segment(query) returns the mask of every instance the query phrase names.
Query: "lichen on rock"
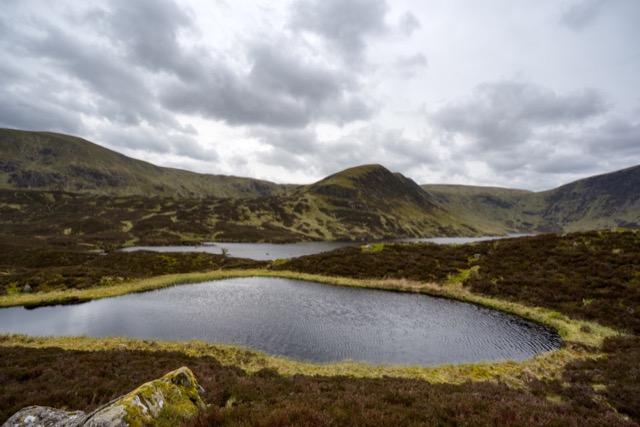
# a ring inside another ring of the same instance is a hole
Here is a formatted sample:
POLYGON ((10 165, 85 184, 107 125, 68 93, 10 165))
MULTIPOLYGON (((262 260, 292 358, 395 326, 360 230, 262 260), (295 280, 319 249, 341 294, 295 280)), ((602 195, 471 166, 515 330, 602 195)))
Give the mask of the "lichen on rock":
POLYGON ((165 375, 161 378, 144 384, 129 393, 118 398, 98 408, 89 414, 79 411, 69 412, 52 408, 35 406, 24 408, 12 416, 2 427, 20 427, 33 426, 52 427, 56 426, 69 427, 133 427, 154 424, 157 419, 165 413, 169 413, 173 417, 185 419, 193 415, 206 406, 200 397, 204 390, 199 386, 193 373, 187 367, 182 367, 165 375))

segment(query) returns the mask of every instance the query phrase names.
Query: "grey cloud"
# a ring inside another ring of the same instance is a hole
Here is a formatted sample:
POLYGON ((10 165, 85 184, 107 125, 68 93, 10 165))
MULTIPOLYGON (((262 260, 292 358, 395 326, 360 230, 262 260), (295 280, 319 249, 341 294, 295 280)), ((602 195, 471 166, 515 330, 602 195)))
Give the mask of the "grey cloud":
MULTIPOLYGON (((0 80, 7 82, 4 91, 20 80, 26 99, 45 98, 55 102, 52 93, 61 92, 76 94, 82 101, 63 114, 51 106, 34 108, 35 114, 24 115, 29 107, 16 103, 4 107, 6 121, 27 127, 51 125, 46 112, 56 113, 61 121, 72 122, 66 116, 75 114, 78 125, 59 130, 77 131, 84 117, 126 127, 146 126, 187 135, 193 130, 185 128, 174 118, 176 113, 197 114, 208 119, 220 120, 232 125, 266 125, 279 127, 302 128, 314 121, 327 121, 342 124, 371 117, 373 110, 361 96, 356 76, 333 64, 327 65, 295 38, 284 35, 247 43, 232 59, 201 46, 183 46, 180 40, 195 24, 189 15, 172 0, 134 2, 119 0, 69 10, 50 19, 38 14, 32 3, 21 3, 13 21, 2 20, 1 28, 9 27, 0 45, 12 60, 26 64, 26 75, 6 74, 0 80), (47 88, 42 96, 34 97, 40 79, 47 88), (30 70, 46 69, 49 74, 36 76, 30 70), (236 58, 249 65, 249 69, 236 66, 236 58)), ((366 19, 357 34, 367 34, 376 26, 366 19)), ((353 1, 350 7, 355 10, 360 3, 353 1)))
POLYGON ((8 26, 6 23, 4 18, 2 17, 0 17, 0 35, 4 35, 8 33, 8 26))
POLYGON ((9 63, 2 63, 0 67, 0 113, 0 126, 31 130, 51 130, 76 134, 80 134, 83 128, 82 124, 78 119, 75 111, 81 103, 73 99, 68 95, 51 89, 62 84, 44 73, 30 74, 9 63), (52 85, 53 80, 56 84, 52 85))
POLYGON ((260 153, 259 163, 275 166, 279 166, 291 171, 303 171, 308 174, 314 174, 315 167, 310 164, 308 158, 304 155, 292 153, 286 150, 278 148, 273 148, 267 152, 260 153))
POLYGON ((195 78, 201 70, 196 52, 192 52, 180 46, 178 39, 181 32, 187 32, 195 25, 190 17, 172 0, 138 0, 134 2, 127 0, 119 0, 108 3, 112 9, 110 13, 104 15, 104 23, 111 36, 111 41, 117 45, 123 47, 127 53, 127 57, 135 63, 153 71, 164 71, 175 74, 184 79, 195 78))
POLYGON ((413 77, 420 72, 420 70, 427 68, 428 64, 427 58, 422 53, 418 53, 408 56, 402 56, 397 58, 394 65, 396 70, 403 76, 409 78, 413 77))
POLYGON ((573 30, 581 30, 593 23, 604 9, 607 3, 610 3, 610 0, 582 0, 566 8, 559 21, 564 25, 573 30))
POLYGON ((597 159, 588 156, 565 155, 555 156, 544 160, 544 162, 537 162, 532 169, 536 172, 547 174, 569 174, 588 173, 594 170, 597 165, 597 159))
MULTIPOLYGON (((268 44, 256 44, 249 52, 253 65, 248 74, 234 69, 224 63, 211 64, 209 74, 201 80, 185 82, 175 82, 163 88, 161 94, 161 101, 166 108, 223 120, 232 125, 255 124, 288 127, 303 127, 315 120, 327 120, 342 123, 371 117, 372 111, 356 92, 357 88, 353 79, 343 72, 332 70, 322 65, 305 62, 302 58, 286 53, 287 49, 277 50, 268 44)), ((282 44, 291 43, 283 39, 282 44)))
POLYGON ((267 88, 277 93, 286 94, 294 99, 304 99, 322 102, 329 98, 340 96, 342 90, 354 85, 352 78, 341 72, 328 69, 324 67, 311 65, 298 58, 284 54, 281 49, 276 49, 275 46, 259 45, 252 49, 253 66, 249 74, 249 78, 254 85, 259 88, 267 88))
POLYGON ((605 155, 615 153, 619 156, 636 156, 640 157, 640 122, 633 123, 620 119, 613 119, 594 129, 587 133, 583 141, 591 152, 598 155, 605 155))
POLYGON ((173 152, 178 155, 195 159, 210 161, 215 161, 219 160, 219 156, 216 150, 211 148, 206 148, 201 145, 193 138, 183 135, 177 134, 179 135, 168 135, 170 136, 162 135, 170 140, 173 148, 173 152))
POLYGON ((312 172, 316 175, 323 176, 354 166, 370 163, 380 163, 393 170, 407 170, 435 164, 439 161, 433 146, 426 141, 409 138, 399 129, 386 129, 375 126, 368 125, 335 139, 329 140, 320 140, 313 129, 282 129, 262 128, 252 131, 251 135, 264 144, 265 150, 260 152, 259 162, 284 167, 290 170, 312 172))
POLYGON ((410 56, 405 56, 399 57, 396 61, 396 65, 405 68, 426 67, 428 64, 427 58, 422 53, 418 53, 410 56))
POLYGON ((403 131, 399 129, 383 129, 372 125, 368 125, 336 140, 324 142, 323 150, 322 173, 327 174, 353 166, 369 163, 380 163, 393 170, 406 170, 436 163, 438 159, 433 146, 424 140, 410 138, 404 135, 403 131))
POLYGON ((193 137, 178 132, 174 132, 169 129, 163 129, 144 127, 118 127, 106 126, 98 129, 95 134, 94 138, 98 141, 105 143, 112 147, 151 152, 159 154, 171 154, 200 160, 213 161, 217 161, 219 156, 215 149, 202 147, 193 137))
POLYGON ((550 90, 530 83, 512 82, 507 81, 480 85, 471 96, 464 100, 444 107, 429 116, 435 124, 446 131, 468 135, 477 142, 476 150, 497 150, 517 147, 532 137, 534 130, 548 126, 566 125, 580 122, 601 115, 607 111, 608 107, 602 95, 597 91, 590 89, 564 94, 557 94, 550 90))
POLYGON ((121 127, 105 126, 97 129, 93 137, 97 141, 105 143, 112 147, 123 149, 146 151, 162 154, 169 154, 173 151, 170 142, 166 137, 160 137, 153 129, 137 127, 121 127))
POLYGON ((311 166, 323 176, 352 166, 368 163, 382 163, 393 170, 404 170, 437 163, 438 158, 429 142, 422 140, 417 140, 406 137, 401 129, 384 129, 373 126, 367 126, 334 140, 320 141, 313 130, 269 129, 265 127, 251 134, 270 148, 269 152, 260 154, 260 161, 274 165, 285 166, 290 169, 303 170, 311 166))
POLYGON ((63 105, 47 102, 42 99, 35 103, 30 101, 30 98, 25 98, 18 94, 12 93, 3 88, 0 91, 0 97, 3 101, 0 104, 0 127, 7 127, 27 130, 46 131, 56 131, 80 135, 83 127, 73 112, 66 110, 63 105))
MULTIPOLYGON (((117 147, 180 155, 198 159, 216 160, 218 156, 214 150, 201 147, 193 136, 198 132, 191 126, 178 123, 173 114, 159 107, 156 94, 159 81, 148 70, 183 77, 187 75, 181 67, 189 67, 188 57, 192 52, 181 53, 177 40, 179 31, 190 22, 173 2, 128 2, 118 1, 106 5, 114 8, 113 12, 96 8, 72 10, 53 19, 48 19, 31 11, 29 3, 24 3, 29 18, 17 16, 6 33, 11 35, 0 40, 0 46, 12 59, 11 63, 22 64, 20 72, 11 71, 7 65, 0 65, 7 73, 2 73, 0 93, 4 102, 0 108, 0 121, 3 125, 28 129, 54 130, 82 135, 117 147), (90 127, 85 122, 86 118, 95 122, 90 127), (109 131, 107 122, 117 125, 109 131)), ((200 65, 194 62, 194 68, 200 70, 200 65)))
POLYGON ((290 22, 292 29, 311 32, 321 36, 337 49, 341 56, 349 62, 357 62, 360 58, 366 45, 365 39, 369 36, 383 34, 389 30, 384 20, 388 7, 385 0, 298 0, 292 5, 290 22))
POLYGON ((294 154, 315 154, 318 150, 318 141, 315 131, 308 129, 276 129, 261 127, 251 131, 250 135, 258 139, 263 143, 269 146, 294 154))
MULTIPOLYGON (((151 102, 153 95, 140 75, 131 72, 130 68, 123 63, 114 59, 114 54, 105 48, 100 48, 93 44, 84 43, 76 37, 71 35, 57 27, 43 23, 41 28, 45 33, 44 37, 29 40, 25 39, 21 42, 27 44, 30 52, 48 60, 67 76, 77 79, 90 90, 92 97, 101 99, 96 102, 98 112, 101 116, 114 122, 129 125, 138 124, 144 120, 151 122, 163 121, 168 118, 156 109, 151 102)), ((71 80, 70 85, 75 84, 71 80)))
POLYGON ((405 35, 408 36, 412 34, 415 31, 421 28, 421 23, 415 15, 410 12, 405 12, 400 18, 398 25, 399 30, 405 35))

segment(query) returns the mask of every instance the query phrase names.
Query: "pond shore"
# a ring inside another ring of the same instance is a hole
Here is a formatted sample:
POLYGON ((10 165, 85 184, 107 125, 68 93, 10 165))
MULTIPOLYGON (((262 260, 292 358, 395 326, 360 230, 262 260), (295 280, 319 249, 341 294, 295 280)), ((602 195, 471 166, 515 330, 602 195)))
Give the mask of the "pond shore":
POLYGON ((496 380, 517 386, 522 384, 524 377, 533 375, 540 380, 552 380, 559 377, 567 363, 588 357, 598 357, 604 338, 620 335, 617 331, 592 322, 575 320, 552 310, 515 303, 473 294, 459 283, 440 284, 424 283, 407 280, 360 280, 283 271, 257 270, 224 270, 205 273, 194 273, 162 276, 105 287, 82 290, 69 290, 41 293, 12 295, 0 298, 0 306, 30 305, 34 306, 86 301, 186 284, 240 277, 276 277, 309 281, 339 286, 347 286, 401 292, 416 293, 453 299, 480 305, 519 316, 553 328, 558 331, 564 341, 563 348, 545 353, 523 362, 518 363, 511 361, 426 367, 378 366, 362 363, 347 362, 322 364, 299 361, 271 355, 243 347, 194 341, 184 342, 168 342, 156 340, 138 340, 121 337, 111 338, 67 337, 29 337, 21 335, 0 335, 0 346, 21 346, 37 348, 56 347, 67 350, 94 351, 131 349, 147 351, 178 351, 190 356, 204 357, 211 355, 225 365, 238 367, 248 372, 256 372, 262 369, 272 369, 282 375, 321 375, 326 376, 345 375, 364 378, 397 377, 425 380, 430 382, 458 384, 462 382, 496 380))

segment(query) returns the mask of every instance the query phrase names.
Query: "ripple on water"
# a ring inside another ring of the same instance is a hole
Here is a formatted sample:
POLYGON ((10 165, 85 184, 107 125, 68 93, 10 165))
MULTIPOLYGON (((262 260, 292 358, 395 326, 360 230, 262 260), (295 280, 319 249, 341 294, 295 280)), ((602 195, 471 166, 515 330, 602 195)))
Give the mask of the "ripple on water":
POLYGON ((348 359, 383 364, 429 365, 511 359, 520 361, 559 347, 560 338, 554 331, 523 319, 471 304, 421 295, 342 287, 279 278, 238 278, 191 285, 185 285, 143 293, 93 301, 85 304, 25 310, 20 308, 0 309, 0 332, 23 333, 34 335, 81 335, 98 336, 119 335, 148 339, 186 340, 194 338, 214 342, 234 343, 289 357, 320 362, 328 362, 348 359))

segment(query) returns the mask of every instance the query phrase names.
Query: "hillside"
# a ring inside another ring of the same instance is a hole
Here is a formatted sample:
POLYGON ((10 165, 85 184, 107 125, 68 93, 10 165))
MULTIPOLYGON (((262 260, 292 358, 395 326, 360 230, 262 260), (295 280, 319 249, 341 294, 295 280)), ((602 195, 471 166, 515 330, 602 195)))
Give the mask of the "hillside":
POLYGON ((551 229, 556 228, 568 231, 622 227, 629 228, 640 228, 640 165, 630 168, 584 179, 562 186, 556 189, 537 194, 544 202, 543 222, 542 226, 551 229))
POLYGON ((493 187, 481 187, 457 185, 421 185, 422 189, 433 197, 437 204, 446 209, 453 211, 466 221, 488 230, 493 234, 528 232, 535 232, 537 222, 524 213, 528 208, 531 198, 535 193, 525 190, 509 189, 493 187))
POLYGON ((270 182, 246 178, 201 174, 175 169, 159 167, 143 161, 133 159, 80 138, 50 132, 33 132, 5 129, 0 129, 0 189, 35 189, 49 191, 64 191, 98 195, 121 196, 137 195, 167 197, 255 197, 277 194, 287 188, 270 182))
POLYGON ((464 220, 497 233, 504 232, 562 232, 612 228, 640 228, 640 165, 622 170, 579 180, 548 191, 538 192, 502 188, 446 185, 422 185, 421 188, 432 196, 441 207, 457 214, 464 220))
POLYGON ((361 240, 443 236, 498 235, 510 233, 560 232, 622 227, 640 228, 640 166, 577 181, 555 189, 537 193, 503 188, 448 185, 418 185, 412 180, 378 165, 359 166, 336 173, 310 185, 282 185, 246 178, 201 174, 158 166, 130 158, 82 139, 59 134, 0 129, 0 208, 4 233, 14 234, 39 230, 42 235, 80 234, 88 241, 101 241, 103 246, 140 242, 160 244, 209 240, 250 241, 361 240))
POLYGON ((416 183, 400 174, 394 173, 379 165, 366 165, 348 169, 332 175, 316 183, 296 189, 289 198, 289 202, 295 202, 294 212, 302 213, 307 221, 312 220, 308 227, 327 231, 319 234, 318 237, 327 232, 331 235, 344 237, 352 236, 357 239, 433 236, 476 235, 482 231, 462 221, 446 210, 436 205, 429 194, 425 193, 416 183))
POLYGON ((206 241, 284 242, 318 240, 365 240, 431 236, 476 235, 486 232, 465 224, 439 207, 413 182, 380 166, 366 166, 341 172, 312 185, 300 187, 286 194, 251 198, 185 198, 128 196, 114 197, 65 192, 0 190, 0 234, 16 236, 38 236, 42 241, 59 242, 71 241, 104 249, 113 249, 126 244, 166 244, 195 243, 206 241))

